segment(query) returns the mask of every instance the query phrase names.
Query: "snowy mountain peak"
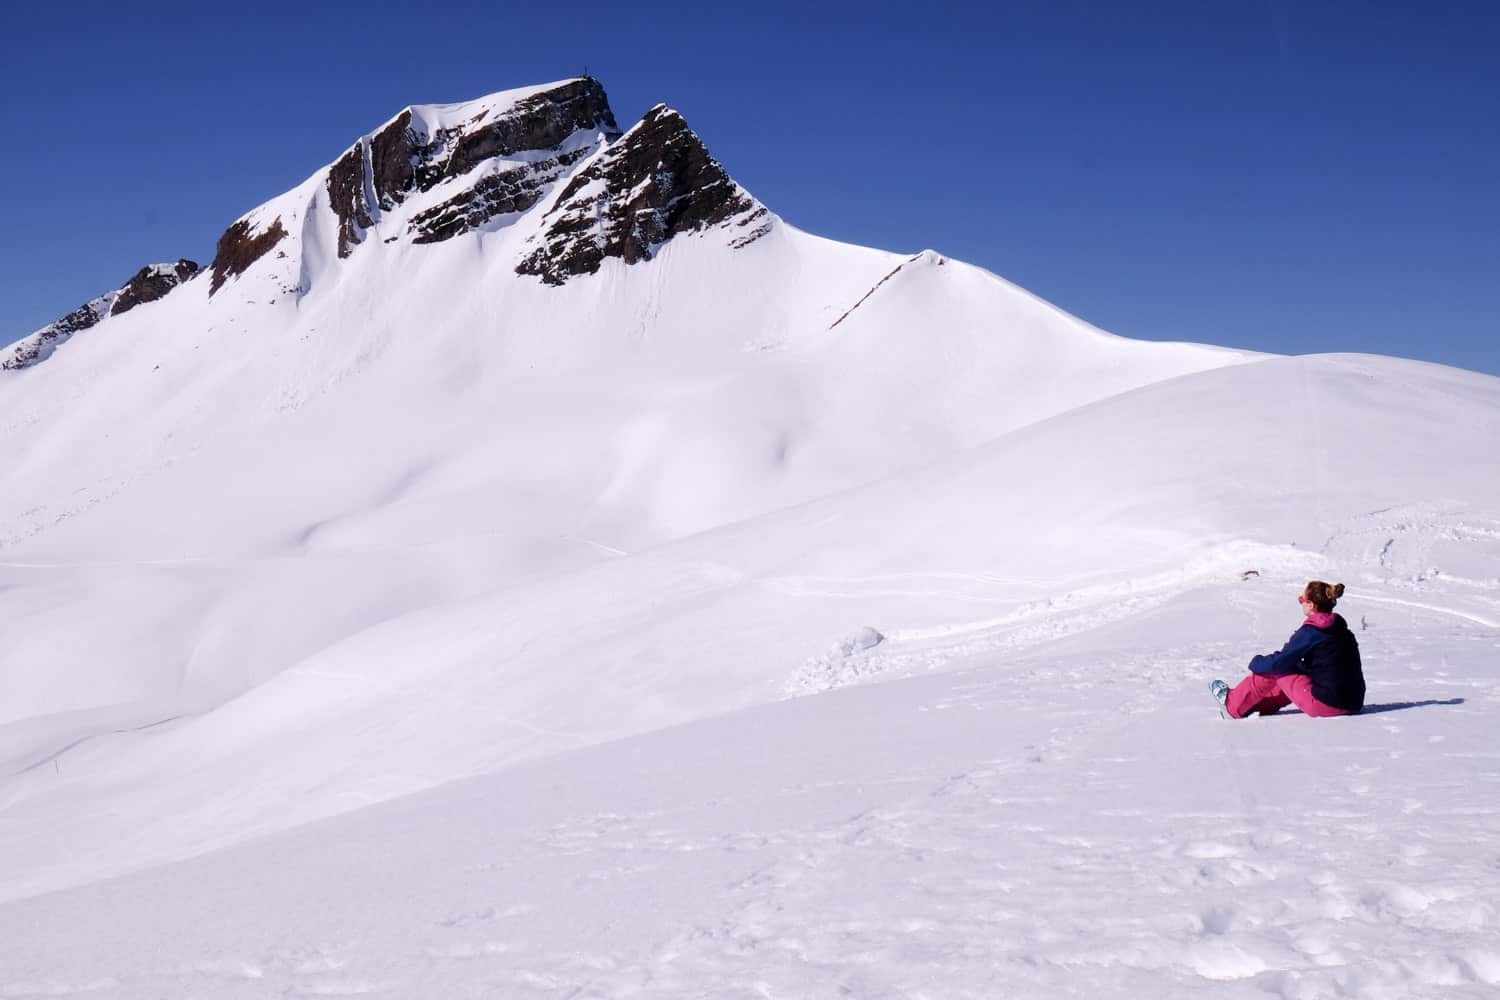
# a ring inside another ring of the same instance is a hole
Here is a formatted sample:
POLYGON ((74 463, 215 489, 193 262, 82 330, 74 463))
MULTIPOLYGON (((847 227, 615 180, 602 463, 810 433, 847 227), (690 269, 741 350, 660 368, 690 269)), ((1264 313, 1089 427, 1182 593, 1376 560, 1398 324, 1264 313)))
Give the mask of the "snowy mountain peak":
POLYGON ((282 290, 305 295, 312 283, 307 258, 320 259, 326 250, 345 260, 378 228, 385 243, 403 239, 418 244, 441 242, 486 225, 501 216, 526 211, 540 199, 564 171, 620 133, 601 83, 588 77, 503 92, 456 104, 409 106, 376 130, 361 137, 336 161, 293 191, 242 216, 221 236, 213 265, 212 294, 279 247, 277 257, 298 262, 299 274, 287 274, 282 290), (295 247, 282 246, 289 237, 297 237, 295 247))
POLYGON ((411 106, 352 144, 340 158, 296 189, 236 220, 220 241, 213 267, 212 294, 271 254, 287 263, 265 271, 275 284, 264 290, 266 301, 288 293, 302 298, 334 263, 348 259, 378 231, 380 242, 428 246, 468 234, 514 229, 517 239, 496 253, 516 252, 515 272, 554 285, 597 270, 611 256, 630 264, 650 259, 662 244, 683 233, 714 228, 725 231, 727 245, 741 248, 770 231, 771 214, 734 182, 677 112, 660 103, 622 135, 600 82, 585 77, 496 94, 459 104, 411 106))
MULTIPOLYGON (((580 77, 449 104, 411 105, 352 143, 340 157, 296 187, 235 219, 218 239, 206 294, 218 309, 300 302, 324 281, 336 282, 373 241, 410 254, 389 265, 400 271, 432 258, 421 248, 471 234, 480 237, 506 232, 505 238, 484 241, 483 253, 507 270, 554 286, 597 271, 608 257, 632 264, 652 259, 663 244, 684 233, 715 230, 727 247, 741 248, 769 233, 775 218, 732 179, 677 112, 660 103, 623 134, 598 79, 580 77), (231 304, 221 303, 221 292, 237 286, 231 304)), ((58 344, 107 315, 159 297, 179 275, 165 271, 135 278, 117 307, 113 299, 92 302, 30 338, 4 366, 25 367, 45 359, 58 344)))
POLYGON ((538 275, 548 284, 562 284, 575 275, 596 272, 605 257, 617 257, 630 264, 650 258, 658 247, 680 233, 711 227, 727 233, 729 246, 742 247, 766 234, 772 226, 770 213, 729 177, 678 112, 658 103, 628 133, 576 172, 546 215, 542 229, 530 241, 537 247, 520 262, 517 273, 538 275))

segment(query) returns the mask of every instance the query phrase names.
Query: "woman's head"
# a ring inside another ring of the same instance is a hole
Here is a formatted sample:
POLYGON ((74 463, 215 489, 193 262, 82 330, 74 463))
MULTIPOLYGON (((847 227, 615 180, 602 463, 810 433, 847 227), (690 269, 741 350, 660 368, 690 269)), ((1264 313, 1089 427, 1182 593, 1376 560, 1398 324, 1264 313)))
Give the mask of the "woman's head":
POLYGON ((1326 613, 1332 612, 1338 598, 1342 596, 1345 589, 1343 583, 1331 584, 1316 580, 1308 582, 1298 600, 1310 611, 1326 613))

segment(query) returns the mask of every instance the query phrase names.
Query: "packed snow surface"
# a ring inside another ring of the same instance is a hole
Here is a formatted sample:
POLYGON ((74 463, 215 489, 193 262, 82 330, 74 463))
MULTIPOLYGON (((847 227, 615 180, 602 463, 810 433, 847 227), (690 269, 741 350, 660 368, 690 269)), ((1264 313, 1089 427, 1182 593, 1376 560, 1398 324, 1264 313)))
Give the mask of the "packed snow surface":
POLYGON ((0 621, 0 998, 374 995, 398 997, 1490 997, 1500 988, 1500 693, 1500 379, 1377 356, 1267 358, 1194 345, 1134 343, 1094 329, 985 272, 930 252, 903 256, 829 243, 784 224, 740 251, 691 234, 557 289, 512 273, 545 202, 495 227, 430 247, 372 238, 338 261, 316 177, 272 205, 294 241, 210 299, 202 279, 72 340, 44 365, 0 377, 0 621), (1205 686, 1282 643, 1300 621, 1295 596, 1308 578, 1342 581, 1371 689, 1360 717, 1220 719, 1205 686))

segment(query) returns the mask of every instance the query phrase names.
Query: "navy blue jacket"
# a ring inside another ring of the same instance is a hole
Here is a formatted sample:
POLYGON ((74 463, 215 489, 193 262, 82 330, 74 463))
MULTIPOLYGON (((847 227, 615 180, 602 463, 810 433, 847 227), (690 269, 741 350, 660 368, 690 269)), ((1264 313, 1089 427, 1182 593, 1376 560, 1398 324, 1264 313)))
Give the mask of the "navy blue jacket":
POLYGON ((1249 668, 1253 673, 1270 675, 1305 674, 1310 678, 1313 696, 1328 706, 1357 713, 1363 706, 1366 688, 1357 641, 1342 616, 1335 614, 1332 624, 1325 629, 1307 622, 1295 632, 1284 647, 1276 653, 1257 655, 1250 661, 1249 668))

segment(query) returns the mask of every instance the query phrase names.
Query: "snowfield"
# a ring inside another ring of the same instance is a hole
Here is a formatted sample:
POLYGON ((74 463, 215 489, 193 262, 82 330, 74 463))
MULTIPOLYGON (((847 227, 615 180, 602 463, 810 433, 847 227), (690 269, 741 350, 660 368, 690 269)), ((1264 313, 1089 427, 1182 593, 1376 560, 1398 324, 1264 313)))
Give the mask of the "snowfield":
MULTIPOLYGON (((782 223, 741 250, 698 232, 555 288, 513 273, 549 202, 439 245, 371 238, 339 260, 319 175, 270 205, 297 224, 297 244, 209 296, 205 278, 75 336, 39 366, 0 377, 0 999, 319 996, 462 997, 1494 997, 1500 988, 1500 379, 1377 356, 1266 357, 1196 345, 1134 342, 1102 333, 986 272, 931 252, 902 256, 827 242, 782 223), (1301 621, 1295 596, 1308 578, 1342 581, 1370 685, 1361 717, 1220 719, 1206 686, 1282 643, 1301 621)), ((394 232, 423 202, 375 221, 394 232)))

